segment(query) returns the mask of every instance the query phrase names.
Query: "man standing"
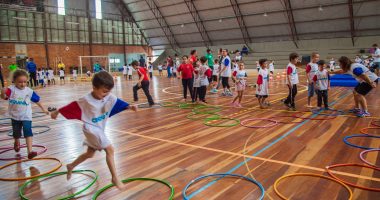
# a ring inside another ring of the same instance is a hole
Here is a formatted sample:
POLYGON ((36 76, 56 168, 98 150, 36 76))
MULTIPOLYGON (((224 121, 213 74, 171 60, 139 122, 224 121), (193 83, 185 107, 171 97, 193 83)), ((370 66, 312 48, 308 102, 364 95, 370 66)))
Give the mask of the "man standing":
POLYGON ((28 63, 27 64, 26 68, 29 73, 30 79, 30 86, 32 87, 36 87, 38 86, 38 82, 36 76, 36 71, 37 67, 33 60, 33 58, 30 58, 28 63))
POLYGON ((144 55, 141 55, 139 60, 140 66, 145 68, 146 66, 145 67, 145 62, 146 62, 143 56, 144 55))

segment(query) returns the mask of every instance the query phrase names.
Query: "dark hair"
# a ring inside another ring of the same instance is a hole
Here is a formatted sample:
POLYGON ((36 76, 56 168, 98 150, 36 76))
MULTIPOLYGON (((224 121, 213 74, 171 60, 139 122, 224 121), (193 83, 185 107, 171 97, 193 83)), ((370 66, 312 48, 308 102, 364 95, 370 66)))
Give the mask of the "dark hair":
POLYGON ((348 57, 344 56, 340 57, 338 61, 339 61, 340 65, 340 67, 341 67, 343 71, 347 71, 349 70, 352 63, 353 63, 348 57))
POLYGON ((182 58, 182 60, 185 56, 187 60, 188 58, 188 56, 187 55, 183 55, 182 58))
POLYGON ((178 57, 178 54, 175 54, 175 57, 178 57))
POLYGON ((289 61, 291 61, 299 57, 299 54, 297 53, 291 53, 289 56, 289 61))
POLYGON ((92 79, 92 85, 96 88, 105 87, 107 89, 111 90, 114 86, 114 82, 113 78, 108 72, 104 71, 101 71, 97 73, 96 72, 92 79))
POLYGON ((63 70, 62 66, 60 69, 61 70, 63 70))
POLYGON ((27 71, 26 73, 26 71, 21 69, 17 69, 17 70, 13 72, 13 77, 12 77, 14 82, 15 82, 17 78, 23 76, 27 77, 27 79, 29 79, 29 75, 27 71))
POLYGON ((316 63, 320 66, 322 66, 326 64, 325 60, 320 60, 316 63))
POLYGON ((210 50, 208 47, 207 52, 211 52, 211 48, 210 50))
POLYGON ((191 50, 190 54, 193 55, 195 54, 196 50, 194 49, 195 50, 191 50))
POLYGON ((220 61, 217 59, 215 59, 214 62, 217 63, 220 61))
POLYGON ((372 47, 378 47, 378 45, 377 44, 373 44, 372 47))
POLYGON ((204 64, 207 60, 208 59, 204 56, 203 55, 200 59, 201 63, 204 64))
POLYGON ((132 61, 131 65, 134 66, 139 66, 139 62, 137 60, 133 60, 135 61, 132 61))
POLYGON ((33 61, 33 58, 29 58, 29 61, 33 61))
POLYGON ((265 57, 264 59, 260 59, 259 62, 260 65, 263 65, 267 60, 265 57))
POLYGON ((319 53, 317 52, 312 52, 311 56, 314 57, 317 55, 319 55, 319 53))

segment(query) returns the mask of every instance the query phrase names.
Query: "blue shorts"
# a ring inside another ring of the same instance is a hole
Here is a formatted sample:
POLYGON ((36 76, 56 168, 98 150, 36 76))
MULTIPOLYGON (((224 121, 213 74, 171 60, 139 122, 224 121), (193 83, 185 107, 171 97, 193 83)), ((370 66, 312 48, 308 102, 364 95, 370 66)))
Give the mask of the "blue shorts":
POLYGON ((315 92, 315 90, 314 83, 309 83, 308 86, 308 97, 313 97, 315 92))
POLYGON ((12 119, 12 123, 13 137, 16 139, 21 138, 21 131, 23 131, 23 134, 25 138, 27 137, 31 137, 33 136, 32 129, 32 121, 20 121, 12 119))

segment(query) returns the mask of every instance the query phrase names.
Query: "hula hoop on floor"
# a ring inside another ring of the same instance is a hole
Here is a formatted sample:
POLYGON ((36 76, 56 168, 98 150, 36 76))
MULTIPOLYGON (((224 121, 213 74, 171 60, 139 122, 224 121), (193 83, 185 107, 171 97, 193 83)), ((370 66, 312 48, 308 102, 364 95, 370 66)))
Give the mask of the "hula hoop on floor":
POLYGON ((380 120, 372 120, 371 123, 372 126, 380 127, 380 120))
POLYGON ((288 124, 297 123, 301 123, 306 120, 293 116, 274 116, 276 117, 272 117, 268 119, 272 119, 274 120, 278 122, 276 123, 283 124, 288 124), (296 119, 300 119, 303 121, 295 122, 284 122, 275 120, 276 119, 278 118, 291 118, 296 119))
MULTIPOLYGON (((1 121, 12 120, 12 118, 7 117, 5 118, 0 118, 0 126, 5 126, 12 125, 12 123, 10 122, 3 122, 1 121)), ((49 116, 46 113, 42 112, 36 112, 32 113, 32 118, 39 118, 45 116, 49 116)))
POLYGON ((275 192, 280 198, 286 200, 290 198, 284 196, 284 195, 279 192, 278 187, 279 183, 284 179, 291 177, 298 176, 308 176, 321 178, 333 181, 341 185, 349 192, 349 196, 348 200, 352 200, 353 196, 353 193, 351 189, 344 183, 343 182, 336 179, 330 177, 317 174, 307 173, 295 173, 291 174, 287 174, 289 175, 282 176, 276 180, 273 187, 274 187, 275 192))
POLYGON ((190 181, 185 187, 182 192, 182 196, 184 200, 189 200, 189 198, 186 193, 189 187, 195 183, 198 182, 203 179, 210 177, 218 177, 223 178, 227 176, 237 178, 243 179, 252 183, 259 187, 260 191, 261 191, 261 195, 258 200, 262 200, 263 199, 265 194, 265 190, 261 183, 248 177, 242 175, 236 174, 226 174, 220 173, 218 174, 209 174, 198 177, 197 178, 190 181))
MULTIPOLYGON (((48 126, 44 126, 40 125, 42 126, 32 126, 32 130, 34 128, 44 128, 46 129, 38 132, 37 130, 37 132, 33 132, 33 135, 36 135, 45 133, 51 130, 52 129, 48 126)), ((13 130, 11 130, 8 132, 8 136, 13 137, 13 130)), ((23 138, 25 137, 20 137, 23 138)))
POLYGON ((329 109, 327 110, 323 109, 311 109, 311 112, 314 114, 328 116, 336 116, 343 115, 345 112, 343 110, 329 109), (331 113, 333 114, 323 113, 323 111, 330 111, 335 112, 335 114, 331 113))
MULTIPOLYGON (((32 145, 32 147, 42 148, 41 149, 41 150, 37 152, 37 155, 40 155, 47 151, 47 148, 45 146, 41 145, 32 145)), ((19 156, 21 157, 5 158, 0 158, 0 160, 4 161, 17 160, 21 160, 28 157, 26 156, 19 156)), ((2 154, 9 151, 14 150, 14 147, 1 147, 0 150, 1 148, 0 154, 2 154)), ((25 148, 28 146, 25 144, 23 145, 21 145, 20 148, 25 148)))
POLYGON ((220 115, 211 113, 204 113, 200 114, 194 113, 189 113, 186 117, 191 120, 195 120, 208 119, 219 119, 220 117, 220 115), (200 116, 202 115, 207 115, 210 117, 201 118, 203 117, 193 117, 196 116, 200 116))
MULTIPOLYGON (((30 200, 25 196, 24 192, 25 188, 30 184, 42 178, 59 176, 65 174, 67 174, 67 170, 66 172, 59 172, 43 175, 32 179, 25 182, 19 189, 19 195, 21 199, 26 200, 30 200)), ((71 172, 74 173, 78 173, 87 172, 91 172, 94 176, 94 177, 93 181, 89 183, 86 187, 75 193, 67 196, 57 198, 60 200, 65 200, 70 199, 84 192, 89 189, 92 185, 94 185, 98 178, 98 174, 95 171, 91 170, 75 170, 71 172)))
POLYGON ((221 117, 217 119, 210 118, 208 119, 206 118, 203 123, 205 124, 203 125, 214 127, 232 127, 237 125, 241 122, 240 121, 239 119, 223 117, 221 117), (219 120, 227 120, 234 121, 234 123, 224 125, 220 125, 211 123, 209 122, 214 122, 219 120))
POLYGON ((245 127, 250 128, 267 128, 272 127, 278 124, 279 123, 275 120, 264 118, 249 118, 251 119, 247 119, 243 121, 242 120, 240 124, 245 127), (247 122, 254 121, 258 121, 260 120, 266 121, 270 122, 270 123, 264 126, 252 126, 246 125, 247 122))
POLYGON ((0 176, 0 181, 19 181, 31 179, 45 175, 49 174, 59 169, 62 165, 61 161, 55 158, 32 158, 34 159, 21 160, 9 163, 5 165, 1 166, 0 165, 0 170, 1 170, 12 165, 25 162, 40 160, 53 160, 58 162, 59 164, 52 169, 44 173, 31 176, 27 177, 15 178, 1 178, 0 176))
POLYGON ((166 107, 177 108, 181 105, 181 102, 162 102, 161 105, 162 107, 166 107))
POLYGON ((180 109, 193 109, 199 107, 205 107, 205 106, 201 104, 189 103, 181 103, 179 106, 180 109))
MULTIPOLYGON (((153 181, 161 183, 168 187, 171 191, 171 193, 168 200, 172 200, 174 197, 174 187, 168 182, 164 180, 157 179, 151 178, 129 178, 121 181, 124 183, 126 183, 136 181, 153 181)), ((100 195, 101 194, 105 191, 114 186, 114 184, 110 184, 105 186, 99 190, 93 195, 92 200, 96 200, 100 195)))
POLYGON ((370 135, 368 132, 369 128, 370 129, 380 130, 380 127, 365 127, 367 128, 362 128, 360 131, 361 133, 366 135, 370 135), (365 131, 366 130, 368 131, 365 131))
POLYGON ((378 168, 380 168, 380 166, 378 166, 375 164, 370 162, 364 158, 364 154, 368 153, 369 152, 376 151, 380 151, 380 149, 369 149, 371 150, 366 150, 361 152, 359 156, 362 161, 368 165, 378 168))
POLYGON ((377 149, 375 148, 368 147, 356 145, 349 142, 348 139, 353 138, 360 138, 358 137, 367 138, 375 138, 380 139, 380 136, 376 136, 363 134, 354 134, 356 135, 345 136, 343 139, 344 143, 349 146, 357 148, 369 150, 372 149, 377 149))
POLYGON ((349 182, 342 179, 341 179, 333 174, 330 169, 338 167, 344 167, 351 166, 360 167, 369 168, 375 170, 380 171, 380 168, 375 167, 366 165, 350 163, 346 163, 348 164, 338 164, 327 166, 326 165, 326 170, 327 172, 330 176, 338 181, 350 186, 357 188, 359 188, 365 190, 380 192, 380 188, 376 188, 366 187, 354 184, 349 182))
POLYGON ((192 110, 192 112, 193 112, 197 114, 213 114, 222 110, 222 108, 217 106, 206 106, 202 107, 197 107, 192 110), (209 109, 211 110, 206 110, 209 109))

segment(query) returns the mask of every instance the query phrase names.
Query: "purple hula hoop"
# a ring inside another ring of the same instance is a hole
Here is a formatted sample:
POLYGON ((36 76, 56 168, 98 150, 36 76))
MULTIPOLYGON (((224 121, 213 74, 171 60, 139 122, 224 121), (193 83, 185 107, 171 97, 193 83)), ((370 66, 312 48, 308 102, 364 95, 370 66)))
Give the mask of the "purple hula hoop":
POLYGON ((242 120, 240 124, 245 127, 252 128, 268 128, 274 126, 278 124, 278 121, 270 119, 264 118, 249 118, 251 119, 242 120), (262 120, 272 122, 264 126, 251 126, 245 125, 246 122, 253 121, 259 121, 257 120, 262 120))
POLYGON ((368 150, 362 151, 360 154, 360 159, 365 163, 368 165, 378 168, 380 168, 380 166, 378 166, 375 164, 371 163, 364 158, 364 154, 368 153, 369 152, 376 151, 380 151, 380 149, 370 149, 368 150))
MULTIPOLYGON (((32 147, 42 148, 41 149, 41 150, 37 152, 37 155, 40 155, 48 150, 47 149, 45 146, 41 145, 32 145, 32 147)), ((7 158, 0 158, 0 160, 5 161, 16 160, 20 160, 25 158, 28 156, 19 156, 21 157, 7 158)), ((14 150, 14 148, 12 147, 2 147, 1 150, 0 154, 2 154, 9 151, 14 150)), ((21 145, 20 148, 26 148, 26 147, 25 143, 24 145, 21 145)))

